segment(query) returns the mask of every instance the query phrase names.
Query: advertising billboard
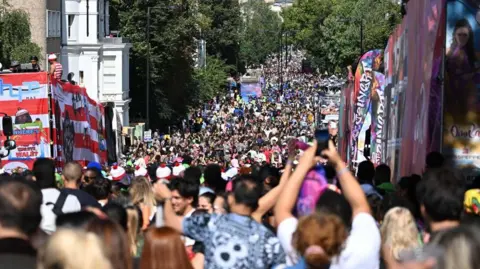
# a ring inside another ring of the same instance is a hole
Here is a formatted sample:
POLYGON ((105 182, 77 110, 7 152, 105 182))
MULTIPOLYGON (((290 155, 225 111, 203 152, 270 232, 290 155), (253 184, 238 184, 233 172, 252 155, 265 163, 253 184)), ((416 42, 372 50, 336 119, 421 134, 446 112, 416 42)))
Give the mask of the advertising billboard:
POLYGON ((245 82, 241 84, 241 96, 244 101, 248 101, 250 96, 253 97, 257 97, 257 98, 262 96, 262 88, 260 83, 247 83, 245 82))
POLYGON ((379 82, 376 77, 377 72, 381 67, 383 55, 383 50, 373 50, 364 54, 360 60, 355 75, 355 81, 352 100, 353 102, 353 119, 352 128, 350 136, 350 160, 354 165, 366 159, 364 151, 365 144, 368 137, 367 132, 370 130, 372 122, 376 122, 376 113, 372 113, 372 106, 375 111, 378 106, 378 89, 374 84, 379 82), (376 88, 372 92, 372 87, 376 88))
POLYGON ((442 91, 443 43, 445 39, 445 0, 428 0, 424 1, 408 1, 408 12, 401 23, 390 37, 385 52, 385 77, 386 121, 386 130, 385 149, 383 159, 392 169, 393 178, 398 178, 416 173, 421 174, 425 167, 425 157, 430 151, 440 151, 441 129, 442 91))
MULTIPOLYGON (((50 146, 49 104, 48 95, 48 81, 46 73, 31 73, 27 74, 17 73, 15 74, 4 74, 0 75, 0 112, 5 113, 12 117, 14 135, 9 138, 16 141, 17 148, 11 151, 9 155, 2 159, 1 163, 3 168, 8 172, 19 167, 27 169, 31 169, 36 158, 46 158, 51 157, 50 146)), ((0 136, 0 143, 3 145, 5 138, 2 133, 0 136)))
POLYGON ((480 12, 478 1, 458 0, 447 0, 447 7, 446 34, 445 75, 443 129, 443 152, 449 162, 462 169, 466 176, 478 175, 480 171, 480 72, 480 12))

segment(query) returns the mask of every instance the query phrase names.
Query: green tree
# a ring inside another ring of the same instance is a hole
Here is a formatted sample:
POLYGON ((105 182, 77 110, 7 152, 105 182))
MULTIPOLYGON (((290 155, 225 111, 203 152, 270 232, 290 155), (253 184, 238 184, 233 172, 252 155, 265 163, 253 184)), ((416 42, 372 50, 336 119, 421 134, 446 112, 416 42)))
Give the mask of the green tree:
POLYGON ((246 66, 253 65, 257 65, 263 63, 269 55, 275 53, 279 50, 280 42, 281 20, 278 14, 270 10, 269 6, 262 1, 252 1, 252 0, 242 5, 243 23, 240 35, 241 36, 240 55, 242 61, 246 66))
POLYGON ((240 49, 239 46, 240 41, 239 32, 241 26, 240 7, 238 1, 226 0, 199 0, 198 3, 197 22, 201 32, 201 37, 206 40, 207 54, 213 56, 217 56, 226 61, 226 64, 238 67, 239 62, 238 57, 240 49))
POLYGON ((192 56, 195 50, 194 38, 198 37, 195 25, 195 17, 190 15, 192 4, 188 1, 162 0, 164 1, 119 1, 113 9, 118 12, 120 32, 123 36, 128 38, 133 45, 131 53, 131 73, 132 81, 131 90, 133 119, 138 116, 138 112, 145 117, 146 98, 145 92, 146 84, 146 64, 149 60, 151 64, 150 73, 151 77, 150 82, 151 95, 149 96, 150 102, 150 122, 152 127, 163 127, 181 120, 187 112, 190 102, 189 96, 195 91, 195 84, 193 78, 193 63, 192 56), (147 27, 147 7, 151 7, 150 38, 150 58, 149 58, 147 37, 146 33, 147 27))
POLYGON ((12 10, 6 8, 5 4, 1 4, 0 27, 0 62, 5 66, 10 66, 11 61, 15 60, 21 62, 29 62, 32 55, 36 55, 40 57, 41 53, 40 47, 36 44, 31 42, 31 34, 28 14, 22 10, 12 10))
POLYGON ((364 27, 363 36, 364 52, 373 49, 383 49, 392 31, 401 18, 399 6, 388 0, 305 0, 296 2, 292 8, 286 12, 285 26, 296 31, 295 40, 299 46, 307 50, 313 65, 322 71, 339 72, 348 65, 354 63, 360 56, 361 33, 360 29, 362 22, 364 27))
POLYGON ((221 92, 225 88, 226 84, 226 78, 228 77, 228 73, 232 67, 225 64, 223 60, 217 57, 209 56, 207 58, 207 64, 205 68, 197 68, 194 73, 194 77, 198 91, 197 89, 195 96, 192 96, 193 100, 194 100, 193 105, 197 105, 212 99, 221 92))

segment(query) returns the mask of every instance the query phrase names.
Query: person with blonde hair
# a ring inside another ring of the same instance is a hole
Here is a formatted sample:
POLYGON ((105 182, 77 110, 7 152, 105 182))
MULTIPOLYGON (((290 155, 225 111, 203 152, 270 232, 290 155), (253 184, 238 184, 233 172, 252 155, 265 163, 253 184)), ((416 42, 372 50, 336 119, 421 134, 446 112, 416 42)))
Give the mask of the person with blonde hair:
POLYGON ((140 210, 139 210, 134 206, 130 206, 126 208, 128 218, 127 225, 128 226, 127 233, 128 238, 130 246, 130 249, 132 256, 137 257, 139 250, 137 244, 137 239, 139 234, 141 230, 140 223, 140 210))
POLYGON ((400 254, 406 251, 410 251, 421 247, 421 241, 414 217, 408 209, 401 207, 394 207, 387 212, 380 229, 382 241, 382 246, 383 258, 387 261, 391 260, 400 261, 400 254))
POLYGON ((83 269, 87 268, 104 269, 113 269, 111 264, 105 253, 100 240, 95 234, 79 230, 67 229, 60 229, 50 237, 39 257, 38 265, 38 269, 54 269, 58 268, 67 269, 83 269), (75 251, 73 251, 65 246, 75 246, 75 251))
POLYGON ((139 206, 142 212, 143 222, 142 230, 145 230, 149 225, 153 217, 156 212, 156 201, 152 190, 152 186, 148 179, 144 177, 136 177, 130 186, 129 191, 131 202, 135 205, 139 206))

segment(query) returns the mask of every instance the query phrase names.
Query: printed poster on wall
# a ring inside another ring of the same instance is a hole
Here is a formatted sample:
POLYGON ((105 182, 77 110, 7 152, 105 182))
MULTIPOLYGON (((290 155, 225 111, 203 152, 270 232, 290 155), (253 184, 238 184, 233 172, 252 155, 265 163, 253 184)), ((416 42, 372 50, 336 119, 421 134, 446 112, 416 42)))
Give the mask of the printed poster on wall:
MULTIPOLYGON (((28 74, 6 74, 0 75, 0 112, 5 113, 12 117, 14 135, 9 138, 16 142, 17 148, 11 151, 8 157, 3 158, 1 162, 4 169, 9 172, 17 168, 31 169, 36 158, 46 158, 51 157, 50 148, 50 137, 47 73, 30 73, 28 74)), ((0 137, 0 142, 2 146, 6 138, 1 132, 0 137)))
POLYGON ((463 170, 465 175, 477 175, 480 171, 480 67, 480 11, 478 1, 458 0, 449 0, 447 3, 446 56, 444 102, 443 151, 448 160, 463 170))

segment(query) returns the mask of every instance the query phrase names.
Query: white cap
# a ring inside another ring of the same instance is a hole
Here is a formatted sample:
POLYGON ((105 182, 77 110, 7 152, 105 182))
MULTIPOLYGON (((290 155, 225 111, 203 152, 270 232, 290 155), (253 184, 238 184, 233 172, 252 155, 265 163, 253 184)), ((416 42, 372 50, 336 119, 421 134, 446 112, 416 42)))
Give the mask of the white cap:
POLYGON ((335 129, 337 128, 337 123, 335 122, 330 122, 330 128, 335 129))
POLYGON ((114 181, 119 181, 123 179, 123 178, 126 174, 126 172, 123 168, 118 166, 119 165, 116 165, 112 166, 110 173, 114 181))
POLYGON ((177 163, 173 168, 173 176, 179 176, 182 172, 186 170, 184 165, 177 163))
POLYGON ((57 58, 57 56, 56 55, 52 53, 52 55, 51 53, 48 57, 48 60, 56 60, 57 58))
POLYGON ((171 175, 171 169, 163 164, 162 164, 157 168, 156 173, 157 180, 158 179, 168 179, 171 175))
POLYGON ((27 110, 23 109, 18 109, 15 116, 21 116, 29 113, 27 110))
POLYGON ((134 173, 135 177, 140 177, 138 176, 146 177, 148 173, 147 169, 145 169, 145 168, 141 166, 137 166, 135 171, 134 173))

